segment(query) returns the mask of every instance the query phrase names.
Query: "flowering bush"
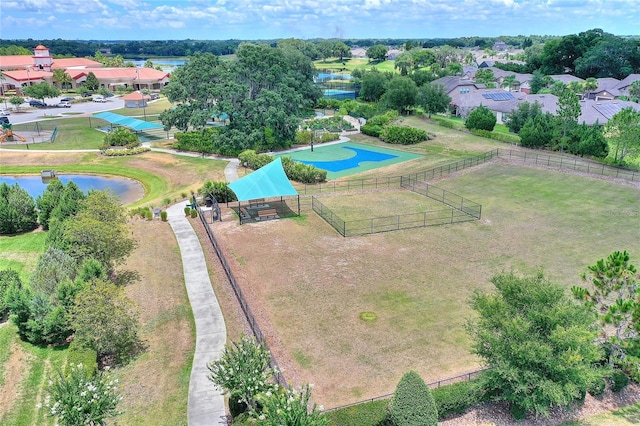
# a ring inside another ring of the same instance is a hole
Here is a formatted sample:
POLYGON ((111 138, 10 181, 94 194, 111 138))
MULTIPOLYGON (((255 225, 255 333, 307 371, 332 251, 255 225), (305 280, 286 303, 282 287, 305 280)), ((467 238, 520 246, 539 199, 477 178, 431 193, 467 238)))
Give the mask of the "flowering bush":
POLYGON ((270 366, 270 353, 263 343, 259 343, 253 338, 243 336, 239 342, 232 342, 232 346, 226 346, 220 358, 208 364, 208 368, 211 372, 208 377, 214 384, 226 392, 238 398, 239 402, 246 404, 251 409, 257 408, 256 396, 261 393, 265 393, 274 389, 274 383, 271 381, 274 375, 274 371, 270 366))
POLYGON ((45 405, 49 408, 51 416, 56 417, 59 425, 64 426, 91 425, 104 425, 106 418, 119 414, 116 409, 121 398, 116 389, 117 380, 111 380, 104 372, 99 372, 92 376, 83 368, 82 363, 72 368, 66 376, 59 370, 55 379, 49 382, 48 394, 45 400, 45 405))
POLYGON ((314 404, 310 406, 311 389, 312 385, 306 385, 298 391, 293 388, 282 388, 278 391, 274 392, 269 391, 257 397, 262 408, 262 412, 257 417, 257 424, 263 426, 278 426, 282 425, 295 426, 326 426, 327 420, 321 413, 322 407, 318 407, 314 404))

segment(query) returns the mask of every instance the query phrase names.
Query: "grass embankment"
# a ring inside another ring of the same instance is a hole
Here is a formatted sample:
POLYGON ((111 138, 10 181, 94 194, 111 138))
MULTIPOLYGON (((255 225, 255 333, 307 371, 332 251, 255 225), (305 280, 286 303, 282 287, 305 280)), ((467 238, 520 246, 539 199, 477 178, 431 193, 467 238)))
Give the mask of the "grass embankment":
POLYGON ((34 231, 26 234, 9 236, 0 236, 0 253, 2 253, 2 257, 0 257, 0 270, 11 269, 19 272, 20 278, 23 282, 27 282, 30 272, 35 268, 39 256, 44 250, 47 233, 38 231, 34 231))
MULTIPOLYGON (((124 268, 135 269, 142 279, 126 288, 128 296, 139 306, 141 325, 140 335, 146 346, 144 353, 128 365, 114 370, 123 399, 119 407, 125 412, 115 419, 113 424, 128 425, 186 425, 187 398, 191 365, 195 341, 195 326, 183 281, 181 259, 174 236, 168 223, 157 221, 152 222, 137 220, 132 223, 132 232, 138 246, 124 268)), ((58 368, 63 368, 67 358, 67 347, 38 347, 20 340, 15 326, 5 323, 0 329, 0 424, 21 425, 53 425, 55 420, 47 416, 47 408, 38 405, 44 403, 47 383, 58 368)), ((20 236, 0 238, 3 256, 24 253, 24 248, 33 242, 33 233, 20 236)), ((39 253, 35 248, 22 255, 24 265, 20 275, 28 275, 29 265, 35 264, 39 253)))

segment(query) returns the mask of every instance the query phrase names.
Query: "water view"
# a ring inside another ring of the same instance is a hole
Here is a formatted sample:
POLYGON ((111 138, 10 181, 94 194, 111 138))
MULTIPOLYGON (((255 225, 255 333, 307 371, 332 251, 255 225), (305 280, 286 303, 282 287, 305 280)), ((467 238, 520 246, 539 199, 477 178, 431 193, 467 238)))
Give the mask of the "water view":
MULTIPOLYGON (((65 186, 69 181, 73 181, 85 194, 92 190, 110 190, 121 199, 124 204, 132 203, 140 199, 144 196, 144 188, 139 182, 132 179, 117 177, 110 177, 90 175, 76 175, 67 174, 56 176, 65 186)), ((43 193, 51 179, 38 176, 0 176, 0 184, 5 183, 9 185, 19 184, 25 190, 35 199, 43 193)))
MULTIPOLYGON (((154 67, 159 66, 164 71, 171 71, 175 68, 186 64, 187 60, 181 59, 157 58, 150 58, 151 62, 153 63, 154 67)), ((143 59, 141 60, 132 60, 135 66, 139 68, 144 66, 147 60, 143 59)))

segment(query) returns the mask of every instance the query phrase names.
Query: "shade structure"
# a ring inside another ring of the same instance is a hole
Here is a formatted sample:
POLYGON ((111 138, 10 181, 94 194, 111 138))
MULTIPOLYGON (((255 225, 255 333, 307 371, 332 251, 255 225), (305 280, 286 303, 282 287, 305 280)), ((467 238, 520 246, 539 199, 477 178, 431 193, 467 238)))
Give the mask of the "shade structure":
POLYGON ((115 124, 127 127, 136 131, 139 131, 155 129, 161 129, 164 127, 162 125, 141 120, 135 118, 109 112, 103 112, 95 114, 94 113, 94 117, 102 119, 112 124, 115 124))
POLYGON ((298 196, 297 192, 288 179, 284 171, 281 158, 276 158, 275 160, 250 174, 232 183, 227 185, 236 195, 239 201, 245 201, 263 198, 290 196, 298 196))

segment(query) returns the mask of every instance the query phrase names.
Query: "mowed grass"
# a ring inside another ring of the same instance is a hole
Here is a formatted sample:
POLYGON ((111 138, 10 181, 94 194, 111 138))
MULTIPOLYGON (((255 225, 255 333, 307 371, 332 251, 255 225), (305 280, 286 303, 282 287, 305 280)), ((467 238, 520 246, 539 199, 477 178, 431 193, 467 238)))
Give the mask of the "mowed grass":
POLYGON ((624 426, 640 424, 640 403, 636 403, 610 412, 589 417, 584 419, 566 422, 561 425, 563 426, 624 426))
MULTIPOLYGON (((464 323, 475 315, 467 303, 475 290, 491 291, 490 278, 496 273, 513 269, 519 273, 533 273, 542 267, 549 278, 568 288, 581 283, 579 276, 591 264, 615 250, 629 250, 635 264, 640 263, 640 231, 636 216, 626 213, 640 211, 638 188, 599 179, 494 162, 442 181, 436 185, 483 204, 483 215, 480 221, 347 238, 343 238, 315 214, 310 214, 305 223, 286 220, 251 225, 221 224, 217 236, 235 252, 226 259, 243 258, 243 264, 232 261, 242 277, 241 284, 253 298, 252 308, 265 318, 261 326, 278 338, 270 343, 285 366, 284 377, 296 383, 315 383, 314 398, 327 408, 393 392, 402 374, 409 370, 416 370, 427 382, 460 374, 479 368, 479 360, 469 353, 470 341, 464 329, 464 323), (378 318, 374 321, 360 320, 361 312, 374 312, 378 318)), ((359 207, 365 217, 369 214, 367 204, 359 207)))
POLYGON ((449 210, 450 207, 435 200, 407 190, 396 189, 377 192, 368 192, 349 194, 340 194, 336 196, 322 196, 317 198, 321 203, 330 209, 344 221, 351 221, 356 220, 427 212, 428 211, 449 210))
POLYGON ((35 268, 40 255, 44 250, 47 233, 38 231, 34 231, 26 234, 7 236, 0 236, 0 252, 2 255, 0 258, 0 270, 11 269, 19 273, 22 282, 27 282, 31 271, 35 268))

